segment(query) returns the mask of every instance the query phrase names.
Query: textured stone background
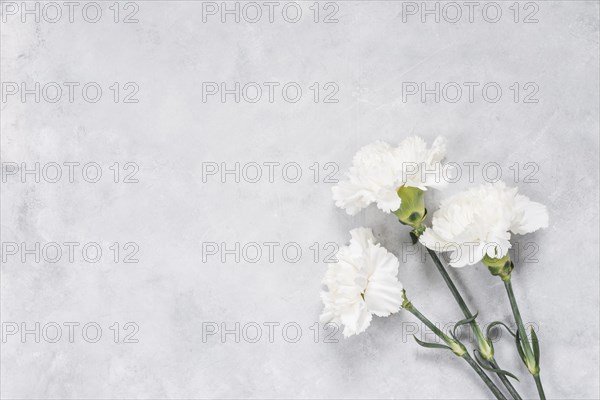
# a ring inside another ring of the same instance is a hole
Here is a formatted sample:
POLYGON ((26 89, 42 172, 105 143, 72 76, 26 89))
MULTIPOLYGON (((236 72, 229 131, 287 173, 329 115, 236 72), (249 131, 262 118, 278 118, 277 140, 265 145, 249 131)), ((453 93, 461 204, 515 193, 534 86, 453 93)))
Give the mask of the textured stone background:
MULTIPOLYGON (((473 175, 477 183, 494 177, 493 168, 484 176, 482 166, 490 161, 500 164, 503 179, 549 207, 551 227, 519 239, 514 285, 525 319, 539 328, 542 374, 549 399, 599 399, 598 114, 598 1, 551 1, 519 4, 519 22, 515 24, 512 2, 498 2, 503 14, 496 24, 483 19, 481 1, 470 23, 464 6, 462 19, 456 24, 404 14, 402 1, 338 1, 337 23, 313 23, 312 2, 301 2, 302 18, 297 24, 284 21, 280 2, 273 21, 220 23, 218 14, 203 23, 201 1, 138 1, 137 24, 114 23, 106 2, 99 23, 87 23, 77 8, 74 22, 38 23, 5 13, 1 28, 1 81, 32 84, 39 82, 99 82, 104 94, 96 104, 83 101, 80 89, 72 103, 63 97, 57 104, 9 95, 1 104, 1 155, 3 163, 98 162, 104 173, 98 184, 84 182, 79 169, 74 182, 19 181, 19 175, 7 176, 1 191, 1 237, 3 243, 98 242, 104 253, 99 263, 83 262, 80 247, 73 263, 64 258, 53 263, 4 254, 1 277, 1 310, 4 333, 16 325, 48 327, 37 344, 34 334, 6 336, 1 351, 1 393, 4 398, 335 398, 472 399, 489 397, 486 389, 464 363, 447 353, 417 347, 409 333, 431 339, 407 312, 374 321, 365 334, 326 344, 322 328, 316 344, 312 328, 321 310, 319 294, 328 242, 346 243, 349 229, 361 225, 372 227, 385 246, 403 258, 399 276, 419 308, 442 326, 462 317, 430 261, 410 254, 406 229, 373 208, 351 218, 333 206, 324 163, 337 163, 339 179, 357 148, 378 138, 393 143, 415 133, 430 141, 439 134, 449 139, 447 160, 459 163, 480 162, 473 175), (202 82, 242 82, 298 82, 304 94, 296 104, 284 101, 278 88, 273 104, 264 97, 256 103, 202 99, 202 82), (274 182, 234 182, 231 175, 224 184, 217 175, 202 183, 203 162, 262 162, 299 163, 303 174, 298 183, 287 183, 277 168, 274 182), (480 83, 472 103, 465 92, 457 103, 414 96, 402 99, 403 82, 480 83), (203 243, 281 242, 271 263, 266 254, 256 263, 211 255, 203 262, 203 243), (251 328, 253 321, 264 328, 257 344, 231 335, 202 337, 206 322, 251 328), (137 183, 114 183, 110 166, 116 162, 138 164, 137 183), (138 104, 112 101, 111 83, 136 82, 138 104), (332 82, 338 85, 337 103, 313 102, 310 84, 332 82), (496 104, 482 98, 481 86, 496 81, 504 92, 496 104), (287 262, 281 255, 282 245, 297 242, 303 252, 299 262, 287 262), (98 343, 86 342, 80 328, 93 321, 103 329, 98 343), (303 329, 297 343, 287 343, 282 334, 283 325, 294 321, 303 329), (123 263, 126 242, 137 242, 139 263, 123 263), (136 343, 123 343, 127 321, 137 324, 136 343), (537 103, 523 103, 529 81, 538 86, 537 103), (64 322, 79 322, 71 344, 64 322), (64 327, 57 343, 48 342, 54 335, 52 321, 64 327), (122 245, 117 264, 109 247, 114 241, 122 245), (518 81, 521 96, 516 103, 509 86, 518 81), (316 184, 310 167, 317 161, 321 173, 316 184), (279 322, 269 343, 267 322, 279 322), (536 23, 522 22, 537 6, 536 23), (114 343, 112 325, 119 322, 119 343, 114 343), (321 250, 316 263, 311 247, 316 241, 321 250), (532 170, 537 183, 523 181, 532 170)), ((510 322, 511 313, 501 283, 479 265, 451 272, 484 324, 499 319, 510 322)), ((496 346, 500 364, 522 377, 517 387, 529 398, 536 392, 506 333, 496 346)), ((432 192, 428 200, 431 211, 440 198, 471 185, 467 176, 444 192, 432 192)), ((335 8, 320 3, 320 19, 335 8)), ((119 18, 134 10, 121 4, 119 18)))

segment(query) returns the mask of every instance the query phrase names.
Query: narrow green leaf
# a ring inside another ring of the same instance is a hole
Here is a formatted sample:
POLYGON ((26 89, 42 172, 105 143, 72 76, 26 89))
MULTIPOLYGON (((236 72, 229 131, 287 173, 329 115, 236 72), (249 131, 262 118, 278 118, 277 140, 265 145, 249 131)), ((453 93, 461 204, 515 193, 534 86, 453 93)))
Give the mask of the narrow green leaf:
POLYGON ((526 357, 524 352, 518 331, 517 332, 516 336, 515 334, 515 339, 518 352, 523 362, 523 363, 527 365, 526 357))
POLYGON ((430 348, 439 348, 451 350, 450 347, 449 347, 445 345, 436 343, 424 342, 420 340, 414 335, 413 336, 413 337, 418 344, 423 347, 430 348))
POLYGON ((534 330, 533 327, 530 327, 531 331, 532 341, 533 351, 535 359, 536 365, 539 366, 540 352, 539 347, 539 343, 537 335, 534 330))
POLYGON ((497 369, 490 366, 482 359, 478 350, 474 350, 474 352, 475 358, 479 365, 483 368, 494 373, 499 374, 505 375, 519 381, 519 379, 513 374, 505 370, 501 369, 497 369))
POLYGON ((477 318, 478 314, 479 313, 474 313, 476 314, 472 316, 459 321, 454 325, 453 332, 453 336, 456 340, 456 332, 457 328, 461 326, 466 324, 470 324, 472 322, 477 318))
POLYGON ((507 325, 500 321, 494 321, 487 327, 486 332, 486 337, 490 337, 489 332, 490 334, 491 329, 498 325, 502 326, 503 327, 514 337, 516 337, 516 333, 511 330, 507 325))
POLYGON ((455 326, 458 326, 470 323, 476 319, 478 315, 478 312, 472 316, 468 318, 466 318, 458 322, 457 322, 455 326))

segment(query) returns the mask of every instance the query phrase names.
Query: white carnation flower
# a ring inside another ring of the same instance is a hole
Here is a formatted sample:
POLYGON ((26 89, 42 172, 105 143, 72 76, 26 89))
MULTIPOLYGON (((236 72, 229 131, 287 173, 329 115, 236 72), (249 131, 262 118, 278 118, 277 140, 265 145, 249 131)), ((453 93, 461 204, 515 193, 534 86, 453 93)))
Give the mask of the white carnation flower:
POLYGON ((371 230, 367 228, 358 228, 350 231, 351 237, 350 244, 339 249, 337 256, 338 262, 330 264, 323 283, 328 289, 320 294, 325 307, 320 318, 322 323, 332 322, 344 326, 343 335, 346 337, 364 332, 370 324, 373 314, 381 317, 385 317, 400 310, 402 302, 402 286, 397 277, 399 263, 397 258, 376 242, 371 230))
POLYGON ((506 256, 511 245, 510 240, 512 234, 526 234, 548 226, 549 217, 545 206, 539 203, 531 201, 528 197, 517 194, 518 188, 507 188, 503 181, 493 184, 486 184, 455 195, 442 201, 439 209, 433 215, 432 226, 421 235, 420 240, 426 247, 436 251, 451 251, 451 258, 450 265, 457 267, 472 265, 482 260, 486 256, 498 259, 506 256))
POLYGON ((378 208, 387 213, 399 210, 401 201, 396 191, 402 186, 415 187, 425 191, 429 187, 443 187, 446 182, 444 178, 447 169, 439 164, 445 155, 446 148, 444 139, 440 136, 435 140, 431 148, 427 148, 426 142, 419 137, 414 136, 403 140, 398 147, 393 147, 386 143, 379 141, 362 147, 353 158, 353 164, 346 175, 348 179, 331 188, 336 206, 345 209, 348 214, 353 215, 375 202, 378 208))

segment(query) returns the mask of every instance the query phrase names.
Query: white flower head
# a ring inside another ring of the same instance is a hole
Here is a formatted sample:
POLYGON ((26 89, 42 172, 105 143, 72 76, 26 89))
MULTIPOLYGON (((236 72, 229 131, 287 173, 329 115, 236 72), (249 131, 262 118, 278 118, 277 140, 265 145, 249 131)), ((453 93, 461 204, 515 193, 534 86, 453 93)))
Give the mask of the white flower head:
POLYGON ((400 310, 402 302, 402 286, 397 277, 399 263, 397 258, 377 242, 370 228, 358 228, 350 231, 351 239, 348 246, 341 247, 337 254, 337 262, 329 265, 323 284, 327 287, 327 291, 321 291, 321 297, 325 307, 320 318, 322 323, 332 322, 344 326, 343 335, 346 337, 364 332, 370 324, 373 314, 381 317, 385 317, 400 310))
POLYGON ((399 210, 401 201, 396 191, 402 186, 415 187, 425 191, 429 187, 443 187, 446 182, 443 176, 448 171, 447 167, 442 167, 441 162, 445 155, 446 148, 444 139, 440 136, 435 140, 431 148, 428 148, 426 142, 419 137, 414 136, 404 139, 397 148, 380 141, 362 147, 353 158, 353 164, 346 175, 348 179, 341 182, 332 188, 333 196, 336 206, 345 209, 348 214, 353 215, 375 202, 378 208, 387 213, 399 210))
POLYGON ((486 255, 491 258, 499 259, 507 255, 510 247, 511 234, 526 234, 548 226, 549 217, 545 206, 517 193, 518 188, 508 188, 502 181, 494 184, 487 184, 462 192, 442 201, 439 209, 433 214, 432 227, 425 230, 420 239, 425 246, 436 251, 451 251, 450 265, 457 267, 472 265, 482 260, 486 255))

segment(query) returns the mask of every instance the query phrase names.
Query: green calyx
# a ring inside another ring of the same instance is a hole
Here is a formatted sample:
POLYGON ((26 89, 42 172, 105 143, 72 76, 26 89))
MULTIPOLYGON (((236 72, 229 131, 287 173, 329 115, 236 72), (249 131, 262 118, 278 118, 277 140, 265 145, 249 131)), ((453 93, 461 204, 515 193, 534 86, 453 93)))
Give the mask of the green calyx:
POLYGON ((407 298, 405 289, 402 289, 402 299, 403 301, 401 306, 403 309, 410 310, 412 306, 412 304, 407 298))
POLYGON ((493 359, 494 357, 494 350, 493 345, 490 339, 488 338, 478 338, 478 348, 481 355, 485 360, 489 361, 493 359))
POLYGON ((494 356, 494 351, 492 343, 489 339, 485 337, 478 324, 476 321, 478 314, 476 314, 457 322, 452 330, 451 335, 453 338, 457 338, 459 335, 457 332, 458 328, 465 325, 470 325, 476 338, 480 355, 486 360, 491 360, 494 356))
POLYGON ((516 343, 519 354, 523 362, 527 368, 530 373, 535 377, 539 377, 540 367, 540 358, 539 341, 536 334, 534 329, 531 326, 530 330, 531 334, 531 344, 527 337, 522 338, 519 332, 516 337, 516 343))
POLYGON ((401 200, 400 208, 394 212, 398 219, 401 223, 412 227, 416 230, 422 229, 423 224, 422 224, 427 212, 425 208, 424 196, 424 192, 420 189, 413 187, 402 186, 396 191, 401 200))
POLYGON ((450 339, 447 342, 448 345, 455 355, 456 355, 460 357, 464 356, 467 352, 467 351, 464 345, 458 341, 450 339))
POLYGON ((495 276, 499 276, 504 282, 510 280, 512 269, 513 271, 514 266, 508 254, 501 258, 494 258, 490 257, 486 254, 482 261, 488 268, 491 274, 495 276))

